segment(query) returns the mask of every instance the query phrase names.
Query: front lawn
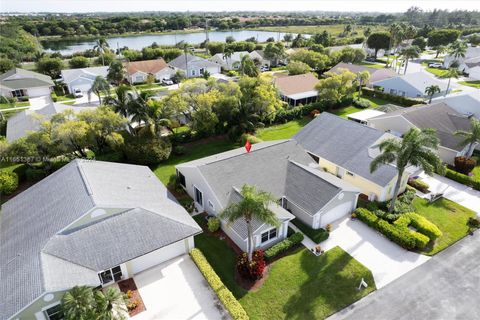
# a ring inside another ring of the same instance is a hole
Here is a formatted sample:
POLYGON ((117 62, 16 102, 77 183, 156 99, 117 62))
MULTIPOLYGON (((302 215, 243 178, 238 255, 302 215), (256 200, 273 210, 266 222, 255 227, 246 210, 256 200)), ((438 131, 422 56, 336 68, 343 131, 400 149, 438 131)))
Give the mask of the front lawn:
POLYGON ((324 229, 313 229, 307 225, 305 224, 297 218, 297 219, 292 220, 291 222, 313 241, 318 244, 319 243, 327 239, 329 235, 324 229))
POLYGON ((477 80, 473 81, 459 81, 458 83, 463 85, 473 87, 479 89, 480 89, 480 80, 477 80))
POLYGON ((305 117, 299 120, 293 120, 286 123, 277 125, 273 125, 268 127, 257 130, 255 136, 265 141, 271 140, 288 139, 290 138, 312 120, 310 117, 305 117))
POLYGON ((6 103, 0 103, 0 109, 7 109, 19 107, 25 107, 30 106, 30 102, 28 101, 25 101, 21 102, 17 102, 12 104, 6 103))
POLYGON ((428 255, 433 255, 448 247, 464 237, 468 234, 469 230, 467 223, 469 218, 476 215, 474 212, 454 202, 444 198, 442 198, 430 204, 427 199, 420 198, 416 198, 413 202, 416 213, 423 216, 436 225, 442 231, 443 235, 437 239, 433 247, 427 247, 424 253, 428 255))
POLYGON ((426 71, 431 73, 438 77, 443 77, 448 71, 449 70, 434 68, 430 68, 429 67, 425 68, 426 71))
POLYGON ((471 158, 473 158, 477 161, 477 165, 475 167, 471 172, 472 175, 470 176, 474 179, 473 180, 480 182, 480 157, 478 156, 474 156, 471 158))
POLYGON ((331 112, 336 115, 343 118, 347 118, 347 116, 353 113, 354 113, 365 110, 366 109, 356 107, 354 106, 347 106, 349 107, 345 107, 337 109, 332 110, 331 112))

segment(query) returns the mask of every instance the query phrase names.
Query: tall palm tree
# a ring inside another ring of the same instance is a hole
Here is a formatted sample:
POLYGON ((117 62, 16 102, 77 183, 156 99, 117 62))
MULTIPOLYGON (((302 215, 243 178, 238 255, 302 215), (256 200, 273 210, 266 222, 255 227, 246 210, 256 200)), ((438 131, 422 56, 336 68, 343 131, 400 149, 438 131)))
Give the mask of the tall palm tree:
POLYGON ((370 27, 367 27, 364 31, 363 33, 365 38, 365 40, 363 42, 362 47, 365 47, 366 43, 367 40, 370 35, 371 35, 372 31, 370 27))
POLYGON ((88 320, 93 318, 94 314, 94 308, 95 301, 93 292, 91 287, 85 286, 75 286, 64 294, 61 301, 63 315, 65 319, 70 320, 88 320))
POLYGON ((408 63, 410 59, 417 58, 420 56, 420 49, 417 47, 419 46, 411 46, 407 48, 406 48, 401 51, 401 55, 404 57, 405 61, 405 66, 404 73, 405 75, 408 67, 408 63))
POLYGON ((276 216, 268 207, 271 203, 275 203, 276 199, 269 193, 262 191, 258 191, 255 186, 245 184, 240 192, 242 199, 238 202, 230 204, 219 216, 221 219, 225 219, 229 225, 239 219, 243 219, 247 226, 248 239, 247 243, 248 251, 248 262, 252 261, 254 246, 252 224, 254 220, 257 220, 273 226, 279 226, 279 222, 276 216))
POLYGON ((108 82, 105 78, 101 76, 97 76, 94 81, 89 91, 94 93, 98 96, 100 105, 102 104, 101 93, 104 92, 108 95, 110 91, 110 86, 108 82))
POLYGON ((359 89, 358 99, 360 99, 362 86, 367 84, 370 78, 370 73, 367 71, 362 71, 357 74, 357 79, 359 87, 358 91, 359 89))
POLYGON ((468 151, 467 149, 466 157, 470 158, 472 156, 474 149, 475 145, 480 143, 480 120, 476 119, 477 118, 472 117, 470 121, 471 121, 471 126, 469 131, 464 131, 462 130, 454 132, 456 136, 459 136, 463 138, 459 145, 463 147, 468 146, 468 151))
POLYGON ((449 48, 448 50, 450 54, 455 58, 454 62, 457 62, 458 64, 458 59, 460 58, 464 58, 466 54, 467 49, 467 45, 465 42, 461 41, 457 41, 453 43, 452 43, 449 48))
POLYGON ((380 154, 370 163, 370 172, 375 172, 382 164, 395 164, 397 169, 397 176, 393 195, 389 207, 389 213, 393 212, 400 188, 405 169, 409 166, 415 166, 424 170, 426 174, 432 175, 436 170, 443 171, 442 162, 435 151, 438 149, 439 143, 435 130, 431 129, 421 129, 413 128, 405 133, 402 140, 395 138, 386 139, 379 144, 380 154))
POLYGON ((397 23, 393 23, 389 26, 388 30, 390 34, 389 51, 389 52, 387 56, 386 67, 388 67, 390 62, 390 56, 392 52, 392 49, 395 43, 395 40, 397 36, 397 34, 400 30, 400 25, 397 23))
POLYGON ((233 54, 233 50, 229 48, 228 48, 224 50, 223 55, 223 60, 224 58, 227 64, 227 68, 229 69, 230 68, 229 64, 229 60, 233 54))
POLYGON ((103 37, 96 40, 96 44, 94 45, 93 50, 97 51, 101 56, 102 60, 102 65, 105 66, 104 57, 104 53, 108 50, 109 46, 109 45, 105 38, 104 39, 103 37))
POLYGON ((437 85, 431 85, 427 87, 426 86, 425 92, 429 97, 429 104, 431 103, 433 95, 436 93, 439 93, 441 90, 439 86, 437 85))
POLYGON ((434 50, 436 50, 436 54, 435 58, 438 58, 439 54, 443 53, 447 51, 447 47, 443 45, 439 45, 435 47, 434 46, 434 50))
POLYGON ((127 314, 126 302, 127 298, 123 293, 116 289, 111 287, 103 291, 99 290, 95 292, 96 312, 98 320, 104 320, 125 319, 125 315, 127 314))
POLYGON ((451 78, 458 78, 460 74, 457 68, 449 68, 447 72, 441 77, 450 79, 448 81, 448 83, 447 88, 444 95, 445 97, 448 93, 450 88, 451 81, 451 78))

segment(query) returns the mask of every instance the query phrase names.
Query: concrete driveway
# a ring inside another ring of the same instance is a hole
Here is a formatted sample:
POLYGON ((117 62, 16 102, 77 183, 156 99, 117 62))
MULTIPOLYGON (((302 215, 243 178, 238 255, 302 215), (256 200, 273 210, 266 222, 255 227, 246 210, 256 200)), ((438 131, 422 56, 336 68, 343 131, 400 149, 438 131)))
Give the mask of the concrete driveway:
POLYGON ((348 217, 333 223, 333 229, 328 240, 320 244, 325 251, 338 245, 344 250, 369 269, 373 274, 377 289, 383 287, 409 271, 428 261, 430 258, 426 256, 411 252, 402 248, 389 240, 379 233, 362 222, 357 220, 353 221, 348 217))
POLYGON ((427 319, 432 320, 449 320, 454 319, 469 320, 480 319, 480 265, 479 261, 480 251, 480 234, 477 230, 474 236, 465 238, 434 256, 429 261, 383 288, 372 293, 329 318, 329 320, 347 319, 362 320, 381 320, 385 319, 394 320, 400 319, 417 320, 427 319))
POLYGON ((137 274, 133 277, 147 310, 131 318, 137 320, 170 319, 229 319, 231 318, 194 263, 188 255, 184 255, 137 274))
MULTIPOLYGON (((439 193, 443 192, 443 197, 444 197, 459 204, 476 212, 480 218, 480 191, 477 191, 469 187, 447 178, 436 174, 429 176, 424 173, 418 175, 422 181, 426 182, 429 186, 429 190, 433 193, 439 193)), ((429 198, 429 194, 425 194, 419 193, 418 195, 425 198, 429 198)))
POLYGON ((44 107, 52 102, 52 100, 50 95, 46 95, 46 96, 35 97, 33 98, 29 98, 30 106, 30 110, 36 110, 40 109, 44 107))

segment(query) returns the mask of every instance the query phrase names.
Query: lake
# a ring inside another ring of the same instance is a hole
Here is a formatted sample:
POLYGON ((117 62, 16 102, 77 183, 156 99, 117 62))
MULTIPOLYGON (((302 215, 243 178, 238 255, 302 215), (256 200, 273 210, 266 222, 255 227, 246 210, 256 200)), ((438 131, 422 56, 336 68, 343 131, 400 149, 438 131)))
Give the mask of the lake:
MULTIPOLYGON (((192 44, 199 44, 203 42, 206 36, 204 32, 196 33, 170 34, 146 35, 139 35, 119 37, 112 37, 106 38, 110 48, 124 47, 125 46, 131 49, 141 50, 143 48, 149 46, 154 42, 160 45, 174 45, 179 42, 182 41, 192 44)), ((270 37, 274 37, 275 40, 282 39, 285 33, 264 31, 244 30, 238 31, 215 31, 209 32, 209 37, 210 41, 220 42, 224 42, 227 36, 232 36, 237 41, 245 40, 254 36, 260 42, 264 42, 270 37)), ((41 42, 44 49, 48 52, 59 52, 64 55, 68 55, 89 49, 92 49, 95 44, 95 40, 55 40, 51 41, 45 40, 41 42)))

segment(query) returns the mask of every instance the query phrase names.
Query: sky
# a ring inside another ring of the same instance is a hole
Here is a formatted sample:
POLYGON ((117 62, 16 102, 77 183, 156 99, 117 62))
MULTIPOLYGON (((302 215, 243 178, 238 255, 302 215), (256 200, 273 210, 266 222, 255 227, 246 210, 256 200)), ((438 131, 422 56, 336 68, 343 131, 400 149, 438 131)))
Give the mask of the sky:
POLYGON ((403 12, 412 6, 417 6, 425 10, 430 10, 436 8, 453 10, 457 9, 480 10, 480 0, 447 1, 441 0, 365 0, 336 1, 326 0, 278 0, 274 1, 266 0, 177 0, 73 0, 0 0, 0 12, 63 12, 67 13, 74 12, 122 12, 145 11, 315 11, 331 11, 382 12, 403 12))

